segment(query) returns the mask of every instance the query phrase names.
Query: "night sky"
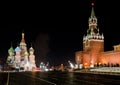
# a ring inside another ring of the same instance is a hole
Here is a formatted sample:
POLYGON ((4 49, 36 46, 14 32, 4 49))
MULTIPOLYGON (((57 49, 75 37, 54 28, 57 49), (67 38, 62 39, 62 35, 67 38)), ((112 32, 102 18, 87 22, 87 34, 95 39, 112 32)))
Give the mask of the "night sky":
MULTIPOLYGON (((93 0, 79 0, 75 1, 71 1, 67 2, 58 1, 54 2, 50 1, 49 2, 41 1, 40 4, 32 8, 38 8, 35 10, 31 10, 34 11, 34 15, 32 17, 32 22, 38 22, 35 24, 1 24, 0 27, 0 53, 0 57, 5 58, 5 60, 8 55, 8 50, 11 45, 11 41, 14 48, 20 43, 21 39, 21 34, 23 30, 25 34, 25 38, 28 48, 29 48, 32 42, 32 44, 35 50, 37 67, 38 65, 39 67, 39 62, 43 61, 45 62, 49 62, 51 66, 52 65, 58 65, 62 63, 67 65, 67 61, 70 60, 73 62, 75 61, 74 54, 77 51, 82 50, 82 40, 84 33, 86 36, 86 34, 88 27, 88 19, 91 13, 91 1, 93 0)), ((105 45, 105 51, 113 50, 113 45, 115 45, 120 44, 120 40, 119 35, 120 37, 119 24, 119 19, 120 21, 119 12, 119 5, 117 5, 117 1, 113 3, 115 4, 115 6, 111 6, 113 5, 112 1, 107 2, 109 3, 104 3, 104 0, 94 0, 95 4, 94 8, 96 17, 97 17, 98 21, 98 26, 100 30, 101 31, 99 32, 104 34, 105 41, 104 39, 105 45)))

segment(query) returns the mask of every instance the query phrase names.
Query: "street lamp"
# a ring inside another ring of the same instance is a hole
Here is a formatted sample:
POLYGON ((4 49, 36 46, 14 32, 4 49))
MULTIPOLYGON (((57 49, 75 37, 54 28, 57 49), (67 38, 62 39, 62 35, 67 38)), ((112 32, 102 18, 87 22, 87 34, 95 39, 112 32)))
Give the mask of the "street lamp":
POLYGON ((78 60, 77 59, 78 69, 80 68, 80 59, 79 58, 81 57, 77 56, 78 60))

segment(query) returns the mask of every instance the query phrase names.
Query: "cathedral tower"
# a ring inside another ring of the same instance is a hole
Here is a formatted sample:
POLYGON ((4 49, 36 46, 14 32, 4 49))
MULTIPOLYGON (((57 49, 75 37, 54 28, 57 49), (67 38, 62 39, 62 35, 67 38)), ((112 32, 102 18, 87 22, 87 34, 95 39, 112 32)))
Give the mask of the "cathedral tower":
POLYGON ((25 53, 27 50, 27 46, 26 45, 24 36, 25 36, 24 32, 22 32, 22 38, 20 43, 21 53, 21 60, 24 61, 25 57, 24 58, 25 53))
POLYGON ((30 55, 29 56, 29 61, 31 66, 31 70, 34 70, 36 68, 35 59, 34 50, 32 46, 31 47, 29 50, 30 55))
POLYGON ((10 48, 8 51, 9 56, 7 57, 7 61, 8 65, 13 65, 14 63, 15 58, 14 55, 15 55, 15 51, 12 46, 12 44, 10 48))

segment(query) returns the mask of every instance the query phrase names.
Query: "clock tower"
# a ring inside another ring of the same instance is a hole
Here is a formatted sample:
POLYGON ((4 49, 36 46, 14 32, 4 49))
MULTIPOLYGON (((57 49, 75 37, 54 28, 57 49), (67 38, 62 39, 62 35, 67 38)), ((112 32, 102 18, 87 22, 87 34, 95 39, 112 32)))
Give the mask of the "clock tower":
POLYGON ((103 52, 104 50, 104 38, 103 34, 101 34, 99 33, 99 29, 97 25, 97 19, 94 12, 94 3, 92 3, 92 7, 91 14, 89 18, 88 23, 89 27, 87 31, 87 35, 83 37, 83 51, 89 53, 90 55, 90 63, 93 64, 97 63, 98 60, 98 56, 96 56, 100 53, 98 52, 103 52))

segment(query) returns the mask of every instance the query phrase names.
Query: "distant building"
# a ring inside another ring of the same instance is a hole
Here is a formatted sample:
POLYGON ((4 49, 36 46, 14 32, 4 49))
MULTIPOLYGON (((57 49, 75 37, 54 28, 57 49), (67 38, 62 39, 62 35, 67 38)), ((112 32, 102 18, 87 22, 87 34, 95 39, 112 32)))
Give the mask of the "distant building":
POLYGON ((94 5, 92 2, 92 7, 91 16, 89 18, 89 27, 87 31, 87 35, 83 37, 83 51, 79 51, 75 52, 75 58, 76 62, 78 65, 82 64, 84 68, 95 67, 97 65, 112 65, 110 66, 120 65, 120 45, 116 45, 112 47, 114 47, 114 50, 110 51, 104 52, 104 38, 103 34, 101 34, 99 33, 99 29, 97 25, 98 23, 97 24, 97 19, 94 12, 94 5))
POLYGON ((21 69, 29 71, 35 70, 36 67, 35 60, 34 50, 32 46, 28 51, 27 48, 27 46, 25 42, 24 35, 26 34, 22 33, 22 37, 19 47, 18 45, 15 49, 11 46, 9 50, 8 51, 9 54, 7 60, 8 65, 16 69, 21 69), (28 52, 29 51, 29 54, 28 52))

